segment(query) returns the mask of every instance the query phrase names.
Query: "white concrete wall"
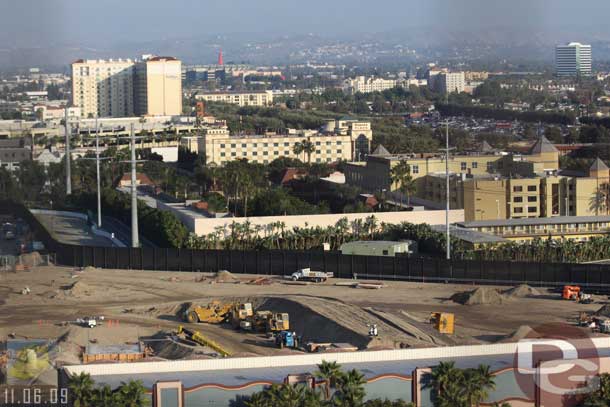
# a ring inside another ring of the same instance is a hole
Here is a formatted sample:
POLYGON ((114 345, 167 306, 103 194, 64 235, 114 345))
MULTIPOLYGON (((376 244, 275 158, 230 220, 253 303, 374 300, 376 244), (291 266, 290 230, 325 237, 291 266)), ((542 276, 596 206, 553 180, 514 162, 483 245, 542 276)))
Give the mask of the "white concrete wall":
MULTIPOLYGON (((200 236, 209 234, 214 232, 217 227, 228 228, 233 222, 240 223, 249 222, 253 225, 267 225, 276 222, 284 222, 287 230, 297 227, 327 227, 336 224, 341 218, 347 218, 349 222, 359 219, 363 220, 372 215, 374 215, 378 223, 386 223, 395 224, 405 222, 417 224, 426 223, 432 225, 445 223, 445 211, 436 210, 436 211, 392 212, 364 213, 332 214, 316 215, 279 216, 265 217, 231 218, 220 218, 216 219, 212 218, 198 217, 192 220, 187 226, 192 225, 194 233, 200 236)), ((449 218, 450 223, 460 222, 464 221, 464 210, 451 210, 449 218)), ((184 219, 184 214, 180 214, 179 217, 184 219)))
MULTIPOLYGON (((179 372, 237 369, 262 368, 270 368, 317 365, 325 361, 335 361, 340 364, 403 361, 413 360, 468 357, 473 356, 488 356, 492 359, 494 355, 512 355, 517 351, 518 343, 502 343, 500 344, 461 346, 360 352, 346 353, 311 354, 283 356, 275 356, 197 360, 188 360, 110 364, 79 365, 63 367, 70 374, 79 374, 83 372, 96 376, 101 375, 120 375, 150 373, 179 372)), ((610 338, 603 337, 572 341, 575 346, 582 340, 582 349, 590 349, 592 344, 598 350, 610 348, 610 338)))

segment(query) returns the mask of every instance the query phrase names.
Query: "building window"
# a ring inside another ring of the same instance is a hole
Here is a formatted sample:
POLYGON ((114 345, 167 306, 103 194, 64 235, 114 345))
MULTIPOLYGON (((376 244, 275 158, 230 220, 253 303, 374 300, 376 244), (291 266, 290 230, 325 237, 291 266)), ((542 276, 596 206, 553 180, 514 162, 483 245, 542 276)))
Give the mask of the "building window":
POLYGON ((242 149, 243 148, 246 148, 248 146, 245 144, 241 144, 242 149))
POLYGON ((274 155, 277 155, 275 156, 279 155, 279 152, 278 151, 274 151, 274 155))
POLYGON ((268 143, 263 143, 263 147, 268 147, 268 143))
POLYGON ((477 169, 478 167, 478 163, 476 162, 472 162, 471 165, 473 169, 477 169))
POLYGON ((316 154, 320 154, 321 152, 321 150, 316 150, 316 154))
POLYGON ((338 149, 337 152, 337 154, 342 154, 342 150, 340 149, 338 149))
POLYGON ((528 207, 528 213, 536 213, 537 211, 537 207, 528 207))
POLYGON ((537 196, 529 196, 528 198, 528 202, 537 202, 537 196))
POLYGON ((254 156, 257 156, 257 152, 252 152, 253 157, 254 156))
POLYGON ((518 203, 519 203, 523 202, 523 197, 518 196, 513 198, 513 202, 518 203))
POLYGON ((519 207, 515 207, 514 209, 514 213, 523 213, 523 208, 519 207))
POLYGON ((537 190, 537 186, 533 185, 529 185, 531 186, 528 186, 528 191, 531 192, 536 192, 537 190))
POLYGON ((224 151, 223 153, 222 151, 220 154, 221 157, 224 157, 225 155, 224 151))
POLYGON ((521 186, 514 186, 513 188, 513 192, 521 192, 523 191, 523 187, 521 186))
POLYGON ((233 157, 237 156, 236 155, 236 152, 232 152, 231 155, 233 157))
POLYGON ((236 148, 236 144, 231 144, 231 148, 236 148))
POLYGON ((461 170, 463 171, 467 170, 467 163, 465 162, 461 162, 461 170))
POLYGON ((342 144, 341 141, 337 141, 336 143, 337 145, 341 145, 342 144))
POLYGON ((275 147, 278 147, 279 145, 279 143, 273 143, 274 148, 275 147))
POLYGON ((411 168, 411 173, 414 174, 419 174, 419 166, 417 165, 412 165, 411 168))
POLYGON ((289 146, 289 143, 288 142, 284 142, 284 146, 289 146))
POLYGON ((264 151, 263 154, 264 155, 266 155, 264 156, 268 155, 268 151, 264 151))
POLYGON ((317 146, 321 145, 321 143, 322 142, 318 141, 314 144, 317 146))

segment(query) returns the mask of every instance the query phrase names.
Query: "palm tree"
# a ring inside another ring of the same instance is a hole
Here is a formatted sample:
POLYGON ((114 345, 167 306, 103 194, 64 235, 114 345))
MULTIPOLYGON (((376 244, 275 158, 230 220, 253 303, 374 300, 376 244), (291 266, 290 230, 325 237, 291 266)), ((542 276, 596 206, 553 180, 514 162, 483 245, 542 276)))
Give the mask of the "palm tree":
POLYGON ((315 374, 315 377, 325 381, 325 385, 324 389, 325 395, 325 399, 328 400, 330 399, 330 389, 336 389, 338 382, 342 375, 341 366, 335 361, 332 362, 322 361, 322 363, 318 365, 318 370, 315 374))
POLYGON ((495 389, 495 382, 493 376, 490 371, 490 367, 487 365, 480 365, 474 369, 467 369, 465 372, 465 376, 466 388, 470 389, 469 393, 469 400, 471 405, 479 406, 481 402, 485 401, 489 395, 489 391, 495 389))
POLYGON ((102 387, 97 389, 94 394, 93 403, 96 407, 113 407, 117 406, 118 400, 117 394, 114 393, 112 389, 109 385, 105 385, 102 387))
POLYGON ((146 390, 143 384, 140 380, 130 380, 128 383, 122 382, 121 386, 117 389, 117 393, 120 398, 120 405, 124 407, 141 407, 149 405, 149 400, 145 396, 146 390))
POLYGON ((342 375, 339 381, 339 386, 338 390, 333 397, 333 404, 338 407, 358 407, 363 405, 363 400, 366 394, 364 388, 366 381, 363 374, 356 370, 353 369, 342 375))
POLYGON ((296 143, 293 148, 293 151, 297 156, 303 153, 307 155, 307 160, 308 164, 311 164, 311 156, 315 151, 315 145, 309 140, 305 139, 300 142, 296 143))
MULTIPOLYGON (((415 193, 416 189, 416 184, 412 177, 411 172, 411 168, 409 164, 405 160, 401 160, 397 165, 392 168, 390 173, 391 179, 392 184, 397 184, 399 189, 402 193, 406 195, 407 199, 407 205, 411 204, 410 203, 410 198, 411 194, 415 193)), ((402 196, 401 198, 401 204, 402 202, 402 196)))
POLYGON ((275 407, 300 407, 301 401, 303 397, 306 389, 302 386, 294 386, 287 384, 283 384, 281 385, 272 385, 268 391, 269 393, 269 400, 271 401, 271 405, 275 407))
POLYGON ((78 375, 71 375, 68 382, 68 388, 73 407, 89 407, 94 399, 94 382, 89 374, 82 372, 78 375))

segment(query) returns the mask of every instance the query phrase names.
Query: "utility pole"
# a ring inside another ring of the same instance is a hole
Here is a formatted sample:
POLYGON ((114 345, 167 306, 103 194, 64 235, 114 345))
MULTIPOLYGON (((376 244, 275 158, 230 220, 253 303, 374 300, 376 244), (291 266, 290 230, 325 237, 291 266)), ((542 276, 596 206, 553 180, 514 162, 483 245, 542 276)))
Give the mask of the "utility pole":
POLYGON ((131 160, 122 162, 129 162, 131 165, 131 221, 132 243, 132 248, 140 247, 138 227, 138 213, 137 206, 138 202, 137 197, 137 163, 145 160, 136 161, 136 139, 141 139, 141 136, 136 137, 135 135, 134 124, 132 123, 130 127, 130 136, 126 137, 130 139, 131 160))
POLYGON ((451 253, 450 230, 449 216, 450 206, 450 191, 449 168, 449 151, 450 153, 449 144, 449 120, 447 116, 446 123, 446 173, 446 211, 445 215, 446 227, 446 256, 447 260, 451 260, 451 253))
POLYGON ((64 120, 65 136, 65 156, 66 164, 65 162, 66 168, 66 194, 70 196, 72 192, 71 177, 71 163, 70 140, 70 134, 68 120, 68 108, 66 105, 65 110, 64 120))
POLYGON ((136 158, 135 139, 134 124, 131 124, 130 132, 131 148, 131 209, 131 218, 132 240, 132 247, 139 247, 138 221, 137 200, 137 188, 136 184, 137 180, 136 169, 136 158))
MULTIPOLYGON (((102 227, 101 194, 101 187, 100 164, 100 160, 107 160, 111 157, 101 158, 100 159, 99 141, 99 130, 97 117, 96 116, 95 125, 95 152, 96 170, 97 192, 97 227, 100 228, 102 227)), ((92 158, 81 158, 86 160, 92 158)), ((89 129, 89 138, 91 138, 89 129)))

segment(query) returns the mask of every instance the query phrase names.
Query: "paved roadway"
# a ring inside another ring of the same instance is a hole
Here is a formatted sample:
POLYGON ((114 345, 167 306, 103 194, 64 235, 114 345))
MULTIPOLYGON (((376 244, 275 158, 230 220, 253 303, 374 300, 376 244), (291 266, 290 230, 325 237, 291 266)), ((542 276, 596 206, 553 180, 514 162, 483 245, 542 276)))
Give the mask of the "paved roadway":
MULTIPOLYGON (((114 218, 107 216, 102 216, 102 229, 110 233, 114 233, 115 237, 123 243, 128 247, 132 246, 131 245, 131 228, 127 226, 122 222, 114 218)), ((143 247, 147 247, 152 248, 157 247, 154 244, 140 234, 140 243, 143 247)))
POLYGON ((50 214, 37 214, 36 217, 55 239, 63 243, 77 245, 99 246, 106 247, 110 247, 114 246, 111 240, 101 236, 94 235, 91 231, 90 227, 85 220, 79 218, 75 218, 58 214, 48 215, 50 214))

